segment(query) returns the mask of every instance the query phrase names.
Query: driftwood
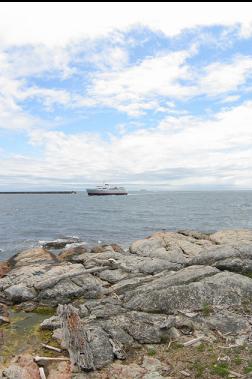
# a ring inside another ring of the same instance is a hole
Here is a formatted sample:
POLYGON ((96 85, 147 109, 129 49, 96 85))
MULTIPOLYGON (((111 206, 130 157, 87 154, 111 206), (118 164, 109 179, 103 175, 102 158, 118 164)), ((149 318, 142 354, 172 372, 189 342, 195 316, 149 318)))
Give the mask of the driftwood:
POLYGON ((195 344, 201 341, 204 337, 202 336, 191 340, 184 343, 183 344, 184 347, 190 346, 195 344))
POLYGON ((183 376, 188 377, 192 376, 190 375, 192 374, 187 371, 183 370, 180 371, 180 372, 183 376))
POLYGON ((40 377, 42 379, 46 379, 46 374, 45 376, 44 368, 43 367, 39 367, 39 371, 40 377))
POLYGON ((44 344, 42 344, 42 347, 46 348, 46 349, 61 353, 62 351, 62 350, 53 346, 48 345, 44 344))
POLYGON ((94 273, 103 271, 111 267, 109 266, 104 266, 100 267, 94 267, 89 269, 83 270, 82 268, 76 272, 75 273, 69 274, 69 272, 62 274, 52 278, 46 279, 40 282, 35 286, 37 290, 43 290, 54 286, 60 281, 64 279, 72 278, 84 275, 89 273, 93 274, 94 273))
POLYGON ((40 362, 47 361, 69 361, 69 358, 65 357, 45 357, 35 356, 34 359, 35 362, 39 364, 40 362))
POLYGON ((245 376, 237 372, 233 371, 230 370, 229 373, 231 375, 234 377, 240 378, 244 378, 245 376))
POLYGON ((94 365, 93 354, 89 345, 89 337, 88 333, 83 326, 77 309, 71 305, 59 305, 58 309, 58 313, 62 323, 62 333, 64 344, 69 352, 70 358, 72 365, 77 365, 81 370, 86 371, 90 371, 95 369, 94 365))

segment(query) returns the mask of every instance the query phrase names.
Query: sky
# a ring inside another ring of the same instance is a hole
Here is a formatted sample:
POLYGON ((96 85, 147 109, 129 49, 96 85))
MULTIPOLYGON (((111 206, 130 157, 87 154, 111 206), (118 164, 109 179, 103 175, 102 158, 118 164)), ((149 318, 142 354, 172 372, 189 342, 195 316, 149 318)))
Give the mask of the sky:
POLYGON ((52 3, 4 3, 0 3, 0 190, 83 190, 88 186, 105 182, 124 185, 130 189, 190 190, 214 189, 252 189, 252 3, 52 3))

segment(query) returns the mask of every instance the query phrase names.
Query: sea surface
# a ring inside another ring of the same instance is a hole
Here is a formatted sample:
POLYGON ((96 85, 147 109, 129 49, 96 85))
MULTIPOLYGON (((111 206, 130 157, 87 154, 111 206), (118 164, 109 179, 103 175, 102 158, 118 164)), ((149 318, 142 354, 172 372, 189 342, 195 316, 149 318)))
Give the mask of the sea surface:
POLYGON ((0 195, 0 260, 5 259, 18 251, 38 245, 38 241, 45 240, 52 240, 60 238, 75 236, 89 244, 117 242, 123 246, 127 246, 134 240, 146 237, 159 230, 194 229, 211 232, 221 229, 236 228, 252 228, 252 191, 202 191, 156 192, 138 191, 125 196, 89 197, 84 191, 76 194, 57 194, 47 195, 30 194, 0 195))

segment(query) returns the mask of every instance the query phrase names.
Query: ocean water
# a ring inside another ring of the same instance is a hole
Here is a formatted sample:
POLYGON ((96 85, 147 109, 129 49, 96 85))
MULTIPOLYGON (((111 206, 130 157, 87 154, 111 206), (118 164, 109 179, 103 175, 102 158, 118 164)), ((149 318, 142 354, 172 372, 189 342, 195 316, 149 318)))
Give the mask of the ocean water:
POLYGON ((19 251, 37 245, 39 240, 51 240, 65 237, 76 236, 89 244, 106 243, 115 242, 127 247, 134 240, 149 236, 154 232, 161 230, 194 229, 211 232, 221 229, 236 228, 252 228, 252 191, 220 191, 148 192, 143 191, 139 192, 133 192, 126 196, 88 197, 85 192, 69 195, 62 194, 44 195, 0 195, 0 261, 19 251))

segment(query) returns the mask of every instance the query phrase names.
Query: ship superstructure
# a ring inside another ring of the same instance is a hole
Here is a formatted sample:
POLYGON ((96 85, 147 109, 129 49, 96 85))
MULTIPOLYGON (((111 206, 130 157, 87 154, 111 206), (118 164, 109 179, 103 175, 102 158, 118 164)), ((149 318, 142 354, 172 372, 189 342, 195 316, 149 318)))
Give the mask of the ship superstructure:
POLYGON ((89 196, 95 196, 114 195, 126 195, 128 194, 127 190, 123 187, 112 186, 108 184, 104 184, 104 185, 97 186, 94 188, 90 188, 86 189, 87 192, 89 196))

